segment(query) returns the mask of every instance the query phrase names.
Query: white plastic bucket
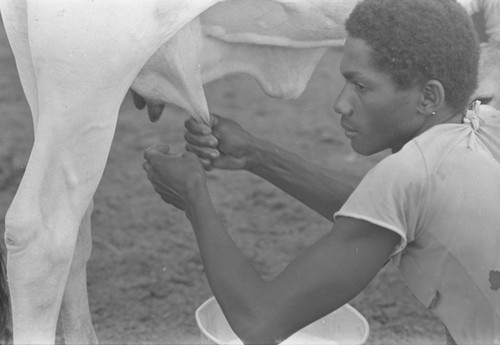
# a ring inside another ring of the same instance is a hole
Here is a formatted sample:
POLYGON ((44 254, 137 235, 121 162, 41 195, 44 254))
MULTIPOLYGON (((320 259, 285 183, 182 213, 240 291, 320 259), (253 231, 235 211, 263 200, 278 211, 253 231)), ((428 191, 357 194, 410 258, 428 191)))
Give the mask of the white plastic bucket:
MULTIPOLYGON (((369 326, 367 320, 354 308, 348 304, 342 307, 311 324, 296 333, 284 342, 292 344, 318 344, 359 345, 365 344, 369 334, 369 326)), ((201 334, 201 344, 238 344, 238 338, 232 330, 224 316, 220 307, 214 297, 211 297, 198 308, 195 315, 197 324, 201 334)))

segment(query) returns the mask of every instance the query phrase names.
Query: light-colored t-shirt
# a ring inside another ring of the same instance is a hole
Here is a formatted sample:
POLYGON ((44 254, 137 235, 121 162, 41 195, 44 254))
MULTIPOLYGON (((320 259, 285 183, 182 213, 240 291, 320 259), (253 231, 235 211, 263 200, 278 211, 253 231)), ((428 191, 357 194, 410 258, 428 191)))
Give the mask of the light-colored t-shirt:
POLYGON ((436 125, 408 143, 398 152, 387 157, 370 170, 342 208, 333 217, 346 216, 364 220, 395 232, 401 236, 401 240, 394 252, 392 259, 397 265, 410 289, 423 304, 432 309, 443 322, 458 344, 500 344, 500 112, 490 107, 481 106, 473 128, 472 123, 436 125))

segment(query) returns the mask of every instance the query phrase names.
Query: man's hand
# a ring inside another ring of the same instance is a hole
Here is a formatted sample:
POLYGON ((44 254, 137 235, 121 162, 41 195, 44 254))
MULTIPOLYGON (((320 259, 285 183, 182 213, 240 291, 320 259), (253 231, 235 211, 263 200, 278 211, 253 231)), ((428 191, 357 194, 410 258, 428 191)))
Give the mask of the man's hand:
POLYGON ((165 145, 156 145, 146 149, 144 153, 145 161, 142 168, 147 172, 148 177, 154 188, 164 201, 186 212, 191 200, 196 200, 196 193, 198 187, 206 185, 206 178, 204 169, 199 159, 193 154, 188 152, 181 155, 169 154, 169 146, 165 145))
POLYGON ((212 128, 193 119, 187 120, 185 124, 186 131, 185 138, 187 142, 185 150, 195 153, 201 161, 205 169, 209 170, 213 167, 221 169, 235 170, 247 168, 250 157, 252 144, 257 140, 234 121, 220 116, 212 114, 212 128))

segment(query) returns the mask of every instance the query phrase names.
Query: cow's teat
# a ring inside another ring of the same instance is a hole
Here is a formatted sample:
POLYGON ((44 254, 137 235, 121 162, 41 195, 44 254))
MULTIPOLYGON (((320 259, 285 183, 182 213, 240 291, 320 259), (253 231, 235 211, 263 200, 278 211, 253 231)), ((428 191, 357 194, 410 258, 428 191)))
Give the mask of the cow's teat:
POLYGON ((136 92, 134 90, 130 89, 135 107, 140 110, 144 109, 147 105, 147 110, 149 118, 151 122, 157 122, 161 116, 165 105, 163 102, 156 102, 147 100, 136 92))
POLYGON ((148 105, 147 103, 148 111, 148 115, 151 122, 157 122, 161 116, 164 108, 165 106, 165 104, 161 103, 149 103, 148 105))
POLYGON ((134 104, 137 109, 142 110, 146 105, 144 98, 134 91, 132 90, 130 90, 132 95, 134 104))

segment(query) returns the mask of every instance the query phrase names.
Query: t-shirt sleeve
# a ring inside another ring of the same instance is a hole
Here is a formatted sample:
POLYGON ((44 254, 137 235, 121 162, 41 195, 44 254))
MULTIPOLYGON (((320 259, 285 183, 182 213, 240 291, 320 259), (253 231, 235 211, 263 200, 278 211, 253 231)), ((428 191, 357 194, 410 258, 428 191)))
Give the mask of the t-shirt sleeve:
POLYGON ((334 214, 334 220, 341 216, 360 219, 395 232, 400 236, 401 240, 391 255, 393 256, 399 253, 414 239, 424 202, 424 195, 426 180, 426 166, 419 149, 414 143, 410 142, 399 152, 385 158, 370 170, 340 210, 334 214))

